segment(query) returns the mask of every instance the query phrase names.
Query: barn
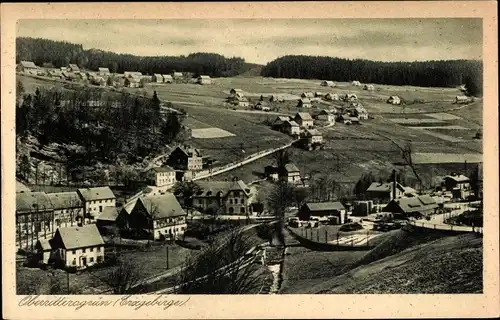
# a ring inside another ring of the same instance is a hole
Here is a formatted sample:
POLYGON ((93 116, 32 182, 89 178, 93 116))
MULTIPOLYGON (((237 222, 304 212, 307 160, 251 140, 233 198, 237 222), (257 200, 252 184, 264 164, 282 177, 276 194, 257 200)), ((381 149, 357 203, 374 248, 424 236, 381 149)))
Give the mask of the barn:
POLYGON ((326 80, 321 82, 321 86, 331 87, 335 87, 337 85, 332 81, 328 81, 326 80))
POLYGON ((388 100, 387 99, 387 103, 395 105, 400 105, 401 103, 401 101, 399 97, 397 96, 390 96, 388 100))
POLYGON ((372 91, 375 89, 374 86, 375 85, 369 84, 365 84, 363 89, 365 90, 372 91))
POLYGON ((361 86, 361 85, 360 81, 354 80, 356 81, 352 81, 352 85, 355 86, 361 86))

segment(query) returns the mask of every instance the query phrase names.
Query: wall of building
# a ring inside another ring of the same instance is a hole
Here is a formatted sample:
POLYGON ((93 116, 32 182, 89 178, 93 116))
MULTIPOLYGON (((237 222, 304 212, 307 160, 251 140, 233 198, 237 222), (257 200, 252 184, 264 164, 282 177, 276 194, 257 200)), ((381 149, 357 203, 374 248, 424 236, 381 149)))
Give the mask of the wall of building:
POLYGON ((77 268, 85 267, 83 263, 83 258, 86 258, 86 266, 90 266, 98 263, 98 257, 101 257, 102 261, 104 261, 104 246, 96 246, 94 247, 83 248, 72 250, 66 250, 62 249, 62 257, 65 257, 65 265, 68 267, 79 267, 77 268))
POLYGON ((85 201, 85 213, 89 214, 93 217, 97 216, 100 212, 101 213, 103 208, 106 207, 116 207, 116 200, 114 199, 106 199, 102 200, 99 200, 85 201))

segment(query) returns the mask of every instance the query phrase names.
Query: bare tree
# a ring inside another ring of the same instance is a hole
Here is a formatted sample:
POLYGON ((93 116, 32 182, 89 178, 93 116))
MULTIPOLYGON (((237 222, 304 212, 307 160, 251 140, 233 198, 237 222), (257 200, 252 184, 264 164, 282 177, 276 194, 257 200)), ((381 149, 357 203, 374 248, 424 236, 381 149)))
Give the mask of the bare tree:
POLYGON ((278 219, 278 223, 275 224, 276 228, 276 234, 280 243, 284 244, 284 236, 283 232, 284 228, 285 212, 287 207, 288 207, 294 203, 294 189, 287 181, 280 180, 272 189, 268 196, 267 203, 270 210, 278 219))
POLYGON ((111 269, 102 280, 105 283, 111 288, 114 294, 124 294, 126 293, 140 282, 141 278, 140 266, 137 265, 130 260, 126 259, 122 257, 118 257, 116 266, 111 269))
POLYGON ((258 288, 261 281, 260 274, 257 266, 251 263, 251 259, 245 258, 246 254, 251 248, 257 244, 247 235, 240 230, 231 230, 226 234, 219 236, 210 244, 206 246, 201 250, 188 256, 180 273, 178 274, 176 284, 178 293, 187 294, 241 294, 250 293, 258 288))

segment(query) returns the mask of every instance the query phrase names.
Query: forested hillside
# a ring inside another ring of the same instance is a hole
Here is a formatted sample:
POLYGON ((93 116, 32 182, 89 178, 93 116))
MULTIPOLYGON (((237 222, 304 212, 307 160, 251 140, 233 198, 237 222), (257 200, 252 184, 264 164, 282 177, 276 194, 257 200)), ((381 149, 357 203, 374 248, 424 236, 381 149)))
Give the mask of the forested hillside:
POLYGON ((96 70, 100 67, 108 67, 111 72, 139 71, 145 74, 162 73, 170 73, 174 71, 185 72, 192 72, 195 76, 202 74, 219 77, 235 76, 256 67, 255 64, 246 63, 244 59, 237 57, 228 58, 214 53, 193 53, 187 56, 171 56, 143 57, 126 54, 120 54, 94 49, 84 50, 82 45, 59 41, 29 38, 16 38, 16 62, 23 60, 33 61, 37 65, 41 66, 45 63, 49 63, 56 67, 66 66, 70 63, 76 63, 81 67, 92 70, 96 70))
POLYGON ((410 85, 428 87, 451 87, 463 84, 467 82, 477 84, 478 88, 482 87, 482 62, 469 60, 430 61, 416 62, 382 62, 356 59, 352 60, 332 57, 316 56, 285 56, 272 61, 262 68, 261 75, 266 77, 287 78, 317 79, 341 81, 350 81, 357 80, 363 83, 373 83, 395 85, 410 85))

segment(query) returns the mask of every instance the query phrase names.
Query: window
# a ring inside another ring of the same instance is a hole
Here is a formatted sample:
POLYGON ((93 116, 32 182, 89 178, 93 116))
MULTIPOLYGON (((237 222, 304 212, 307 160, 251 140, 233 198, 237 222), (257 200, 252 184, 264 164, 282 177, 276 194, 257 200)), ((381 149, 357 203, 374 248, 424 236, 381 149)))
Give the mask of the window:
POLYGON ((233 203, 238 204, 238 199, 237 198, 233 200, 236 201, 233 203))
POLYGON ((91 252, 93 252, 93 248, 92 247, 88 250, 91 252))
POLYGON ((82 253, 86 253, 86 249, 84 247, 82 250, 82 253))
POLYGON ((101 252, 101 247, 97 247, 97 252, 101 252))
POLYGON ((98 263, 103 261, 103 257, 102 256, 98 256, 97 259, 97 261, 98 263))
POLYGON ((93 263, 94 262, 94 258, 92 257, 90 257, 89 260, 90 263, 93 263))
POLYGON ((241 207, 240 211, 241 213, 245 213, 245 207, 241 207))
POLYGON ((76 254, 76 250, 73 250, 72 253, 73 255, 76 254))
POLYGON ((76 258, 74 258, 72 262, 73 267, 75 264, 76 266, 76 258))
POLYGON ((233 199, 229 199, 229 203, 232 204, 233 204, 233 199))

